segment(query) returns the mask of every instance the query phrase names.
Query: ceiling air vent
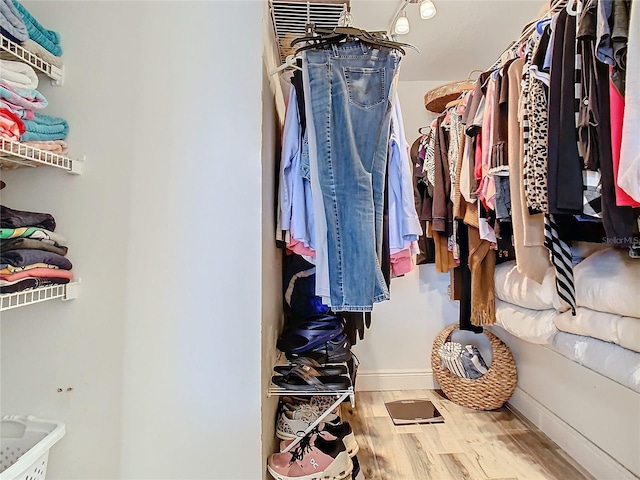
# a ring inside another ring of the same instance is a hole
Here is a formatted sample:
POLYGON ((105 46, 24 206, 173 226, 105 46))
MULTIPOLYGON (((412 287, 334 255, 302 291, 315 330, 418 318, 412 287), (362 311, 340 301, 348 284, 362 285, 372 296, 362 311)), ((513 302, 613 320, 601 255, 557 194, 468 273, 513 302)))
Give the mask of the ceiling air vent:
POLYGON ((313 23, 318 27, 335 28, 341 16, 350 6, 350 0, 299 1, 293 0, 286 1, 276 0, 271 0, 271 13, 281 59, 282 63, 290 53, 291 55, 297 46, 293 48, 289 45, 293 39, 304 35, 307 23, 313 23))

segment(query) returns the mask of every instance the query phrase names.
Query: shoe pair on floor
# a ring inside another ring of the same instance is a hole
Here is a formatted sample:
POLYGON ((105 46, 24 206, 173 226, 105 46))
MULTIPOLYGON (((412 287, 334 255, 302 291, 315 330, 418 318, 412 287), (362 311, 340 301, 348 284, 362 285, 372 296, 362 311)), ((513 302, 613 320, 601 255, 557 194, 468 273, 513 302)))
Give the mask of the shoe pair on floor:
POLYGON ((282 440, 281 445, 281 453, 274 454, 269 457, 267 467, 272 476, 277 480, 343 480, 356 478, 359 472, 359 465, 356 457, 359 447, 349 423, 345 422, 336 424, 324 423, 319 425, 318 429, 305 437, 288 452, 282 452, 294 440, 282 440))

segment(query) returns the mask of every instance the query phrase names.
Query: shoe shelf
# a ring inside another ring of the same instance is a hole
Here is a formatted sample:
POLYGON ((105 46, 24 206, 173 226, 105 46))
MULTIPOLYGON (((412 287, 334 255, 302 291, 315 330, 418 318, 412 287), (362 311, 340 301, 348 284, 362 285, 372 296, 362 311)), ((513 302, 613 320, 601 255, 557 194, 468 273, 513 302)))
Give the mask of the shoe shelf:
POLYGON ((29 64, 35 69, 47 75, 52 81, 52 85, 62 85, 64 78, 64 69, 45 61, 33 53, 5 37, 0 35, 0 51, 9 53, 13 60, 17 60, 29 64))
MULTIPOLYGON (((321 389, 321 388, 310 390, 296 390, 280 387, 270 382, 267 394, 268 397, 279 396, 294 396, 298 397, 305 396, 330 396, 336 398, 335 402, 325 409, 315 421, 305 430, 304 434, 294 440, 283 452, 287 452, 296 446, 302 438, 309 433, 327 417, 330 413, 336 409, 349 397, 352 408, 355 408, 355 393, 353 385, 346 389, 321 389)), ((279 353, 272 373, 277 374, 275 367, 289 365, 281 351, 279 353)), ((334 363, 326 365, 342 365, 348 368, 347 363, 334 363)), ((349 373, 341 375, 350 379, 349 373)))
POLYGON ((6 138, 0 137, 0 167, 3 169, 10 169, 25 166, 29 167, 46 166, 62 169, 69 173, 78 175, 82 173, 83 162, 80 160, 72 159, 68 157, 43 150, 6 138))
POLYGON ((79 291, 79 282, 73 282, 63 285, 53 285, 31 289, 13 293, 4 294, 0 294, 0 312, 16 308, 43 302, 56 299, 60 299, 63 301, 71 300, 77 298, 79 291))
MULTIPOLYGON (((347 389, 324 389, 320 388, 312 390, 296 390, 279 387, 271 381, 267 393, 268 397, 277 396, 332 396, 341 398, 340 404, 349 396, 352 407, 355 407, 355 392, 352 385, 347 389)), ((279 374, 275 368, 279 366, 286 366, 290 365, 285 356, 282 352, 279 352, 273 369, 274 376, 279 374)), ((348 369, 348 365, 345 361, 338 363, 326 363, 327 366, 341 365, 347 369, 347 374, 341 375, 350 379, 348 369)), ((356 370, 358 363, 356 362, 356 370)))

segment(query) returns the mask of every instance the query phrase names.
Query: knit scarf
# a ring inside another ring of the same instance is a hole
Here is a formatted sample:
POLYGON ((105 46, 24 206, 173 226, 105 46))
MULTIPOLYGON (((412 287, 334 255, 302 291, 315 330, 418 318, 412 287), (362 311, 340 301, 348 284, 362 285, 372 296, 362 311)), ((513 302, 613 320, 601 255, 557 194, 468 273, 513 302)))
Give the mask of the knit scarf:
POLYGON ((480 238, 478 219, 478 209, 477 204, 466 204, 465 223, 470 226, 468 230, 469 244, 469 266, 471 273, 471 323, 477 326, 495 324, 496 316, 494 274, 496 261, 495 254, 491 247, 491 243, 480 238))

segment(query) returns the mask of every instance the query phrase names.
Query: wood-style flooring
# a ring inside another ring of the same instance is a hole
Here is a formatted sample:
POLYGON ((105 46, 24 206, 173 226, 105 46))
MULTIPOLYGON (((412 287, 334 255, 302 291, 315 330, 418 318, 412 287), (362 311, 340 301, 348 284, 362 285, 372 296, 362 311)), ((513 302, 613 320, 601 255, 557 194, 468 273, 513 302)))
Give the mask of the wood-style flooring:
POLYGON ((533 425, 521 419, 505 407, 494 411, 482 412, 458 406, 445 398, 440 391, 424 390, 411 391, 361 392, 356 393, 356 409, 345 403, 342 408, 343 419, 351 423, 360 446, 358 458, 366 480, 426 480, 430 479, 447 480, 519 480, 523 479, 542 480, 550 479, 567 480, 594 479, 590 475, 533 425), (420 425, 395 426, 387 412, 384 402, 412 398, 424 398, 432 401, 445 419, 445 423, 420 425))

